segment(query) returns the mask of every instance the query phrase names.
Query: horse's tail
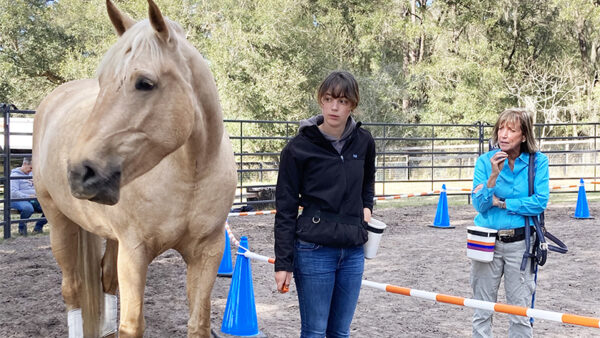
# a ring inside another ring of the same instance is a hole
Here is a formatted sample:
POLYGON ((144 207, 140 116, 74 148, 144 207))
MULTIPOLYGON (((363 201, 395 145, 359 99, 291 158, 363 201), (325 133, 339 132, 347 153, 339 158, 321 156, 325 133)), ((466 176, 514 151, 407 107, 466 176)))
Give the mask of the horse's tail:
POLYGON ((104 305, 103 291, 101 283, 101 238, 81 228, 80 227, 78 249, 78 269, 81 275, 82 284, 80 296, 82 312, 84 337, 98 337, 100 330, 100 320, 104 305))

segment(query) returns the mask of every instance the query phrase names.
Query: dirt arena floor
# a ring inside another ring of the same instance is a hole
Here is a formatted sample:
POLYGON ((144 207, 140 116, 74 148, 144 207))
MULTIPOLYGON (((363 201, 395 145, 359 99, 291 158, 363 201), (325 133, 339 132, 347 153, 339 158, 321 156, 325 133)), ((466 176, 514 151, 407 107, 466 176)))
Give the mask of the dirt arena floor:
MULTIPOLYGON (((427 291, 471 298, 469 283, 470 260, 466 257, 466 227, 471 225, 475 213, 471 205, 449 206, 452 229, 429 228, 435 216, 436 206, 434 202, 417 206, 402 206, 391 208, 389 204, 379 203, 373 216, 387 223, 377 258, 366 261, 364 279, 427 291)), ((61 273, 51 253, 48 234, 10 239, 0 243, 0 337, 67 337, 66 313, 60 292, 61 273)), ((574 210, 574 203, 551 203, 546 213, 547 228, 569 246, 569 253, 565 255, 550 252, 547 264, 540 268, 536 298, 536 308, 600 318, 600 265, 598 257, 600 238, 600 224, 598 220, 577 220, 570 217, 574 210)), ((353 337, 467 337, 471 335, 471 318, 473 309, 383 292, 375 289, 363 288, 351 328, 353 337)), ((160 256, 150 265, 145 296, 146 337, 186 337, 187 309, 185 294, 185 265, 177 252, 171 250, 160 256)), ((282 295, 275 291, 272 265, 253 260, 251 267, 259 329, 266 337, 298 337, 300 324, 295 288, 293 282, 289 293, 282 295)), ((248 236, 251 251, 273 257, 273 215, 230 218, 230 225, 236 237, 248 236)), ((600 337, 600 329, 581 327, 536 319, 533 333, 539 337, 600 337)), ((212 328, 219 333, 231 279, 219 277, 212 293, 212 328)), ((508 315, 499 313, 494 315, 494 334, 498 337, 507 337, 508 315)), ((600 202, 590 203, 590 213, 600 218, 600 202)), ((502 285, 498 302, 506 302, 502 285)))

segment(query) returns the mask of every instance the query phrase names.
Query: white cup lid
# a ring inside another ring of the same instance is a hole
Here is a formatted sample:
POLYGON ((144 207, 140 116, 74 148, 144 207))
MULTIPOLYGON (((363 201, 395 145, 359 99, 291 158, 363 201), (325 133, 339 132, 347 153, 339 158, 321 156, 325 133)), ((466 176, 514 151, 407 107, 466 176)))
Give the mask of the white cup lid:
POLYGON ((371 218, 371 220, 367 223, 374 228, 381 229, 385 229, 387 225, 384 223, 380 221, 373 218, 371 218))

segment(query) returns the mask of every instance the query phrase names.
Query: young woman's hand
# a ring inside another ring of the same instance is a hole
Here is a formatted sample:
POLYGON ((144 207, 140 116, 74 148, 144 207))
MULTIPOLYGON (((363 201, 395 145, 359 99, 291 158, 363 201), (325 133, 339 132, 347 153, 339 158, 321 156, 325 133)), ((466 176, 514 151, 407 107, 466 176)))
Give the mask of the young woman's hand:
POLYGON ((277 290, 281 293, 285 293, 289 291, 289 286, 291 281, 292 273, 293 272, 282 271, 278 271, 276 272, 275 273, 275 279, 277 287, 277 290))
POLYGON ((366 223, 370 222, 372 214, 371 215, 371 210, 368 208, 364 208, 364 219, 366 223))

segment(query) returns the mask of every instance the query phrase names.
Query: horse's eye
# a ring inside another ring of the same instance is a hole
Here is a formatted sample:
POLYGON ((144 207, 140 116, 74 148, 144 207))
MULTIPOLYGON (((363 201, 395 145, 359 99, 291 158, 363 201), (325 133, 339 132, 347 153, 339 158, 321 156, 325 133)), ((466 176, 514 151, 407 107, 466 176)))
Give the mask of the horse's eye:
POLYGON ((155 88, 155 84, 147 78, 141 77, 136 80, 135 87, 137 90, 148 91, 152 90, 155 88))

